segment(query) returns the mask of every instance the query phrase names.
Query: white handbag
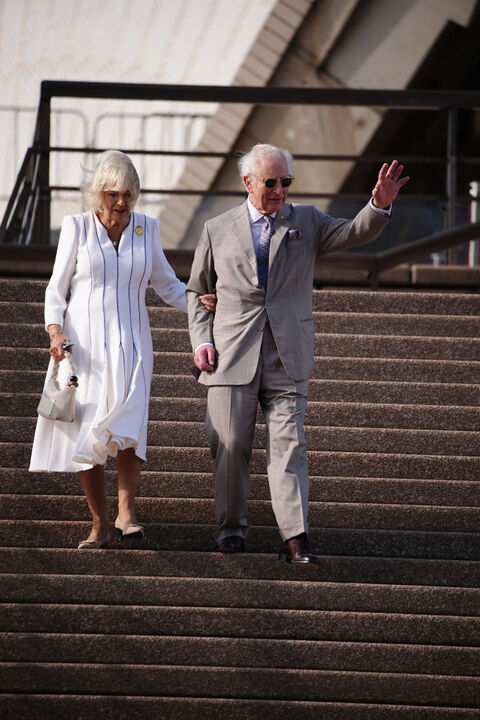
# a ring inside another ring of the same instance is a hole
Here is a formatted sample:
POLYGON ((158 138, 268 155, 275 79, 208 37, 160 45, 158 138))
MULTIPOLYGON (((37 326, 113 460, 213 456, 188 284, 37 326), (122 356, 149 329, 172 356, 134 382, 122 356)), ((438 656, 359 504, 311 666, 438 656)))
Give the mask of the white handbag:
POLYGON ((37 409, 38 414, 49 419, 67 422, 73 422, 75 419, 75 405, 77 381, 76 370, 71 354, 65 350, 65 357, 70 366, 71 373, 69 383, 64 387, 60 387, 57 378, 60 363, 56 361, 52 373, 45 386, 39 403, 37 409))

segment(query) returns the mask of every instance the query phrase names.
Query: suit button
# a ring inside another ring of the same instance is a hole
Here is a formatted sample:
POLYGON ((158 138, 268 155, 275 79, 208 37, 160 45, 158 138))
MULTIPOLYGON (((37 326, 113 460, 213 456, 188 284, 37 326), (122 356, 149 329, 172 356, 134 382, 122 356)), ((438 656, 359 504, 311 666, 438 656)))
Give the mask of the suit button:
POLYGON ((263 331, 265 326, 264 325, 262 326, 257 326, 257 331, 261 332, 262 331, 263 331))

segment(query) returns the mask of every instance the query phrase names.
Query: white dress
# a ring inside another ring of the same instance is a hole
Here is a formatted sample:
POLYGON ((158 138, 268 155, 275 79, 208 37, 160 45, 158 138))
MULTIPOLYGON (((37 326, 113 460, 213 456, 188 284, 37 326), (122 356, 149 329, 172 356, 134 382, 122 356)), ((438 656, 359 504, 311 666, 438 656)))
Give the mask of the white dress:
MULTIPOLYGON (((129 224, 122 234, 117 253, 105 229, 93 212, 64 217, 52 276, 45 295, 45 325, 58 324, 75 345, 74 355, 79 385, 76 394, 76 418, 73 423, 61 422, 38 417, 29 471, 78 472, 106 462, 108 456, 115 456, 118 450, 133 447, 138 458, 146 459, 147 428, 150 387, 153 365, 153 349, 148 315, 145 303, 145 293, 149 280, 157 294, 166 302, 186 312, 185 284, 177 279, 162 250, 158 220, 132 212, 129 224)), ((60 362, 59 382, 68 372, 67 362, 60 362)), ((48 376, 53 370, 53 358, 48 369, 48 376)))

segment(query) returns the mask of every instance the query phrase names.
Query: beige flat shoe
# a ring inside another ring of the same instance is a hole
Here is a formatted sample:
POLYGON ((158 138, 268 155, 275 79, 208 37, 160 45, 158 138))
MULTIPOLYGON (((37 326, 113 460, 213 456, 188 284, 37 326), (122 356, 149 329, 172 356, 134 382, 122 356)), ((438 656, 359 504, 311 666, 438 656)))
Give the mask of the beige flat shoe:
POLYGON ((111 540, 111 536, 109 533, 106 537, 99 540, 84 540, 79 543, 77 549, 100 549, 104 547, 109 544, 110 544, 111 540))
POLYGON ((122 537, 135 538, 144 538, 145 534, 144 527, 137 523, 127 523, 123 524, 117 516, 115 523, 115 528, 120 532, 122 537))

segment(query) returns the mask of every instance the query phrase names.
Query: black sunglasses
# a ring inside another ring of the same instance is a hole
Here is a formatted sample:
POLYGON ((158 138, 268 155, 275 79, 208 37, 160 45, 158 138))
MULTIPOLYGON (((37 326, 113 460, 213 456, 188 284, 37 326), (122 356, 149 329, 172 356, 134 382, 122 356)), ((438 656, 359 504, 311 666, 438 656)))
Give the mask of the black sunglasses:
POLYGON ((279 179, 282 187, 289 187, 294 179, 294 177, 290 175, 282 177, 276 178, 262 178, 260 182, 263 182, 267 188, 273 188, 276 184, 279 179))

